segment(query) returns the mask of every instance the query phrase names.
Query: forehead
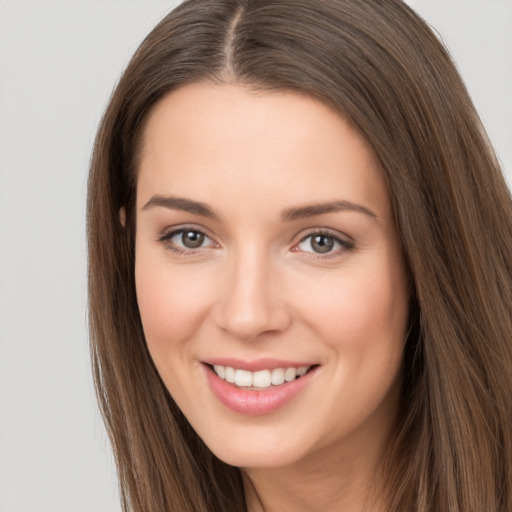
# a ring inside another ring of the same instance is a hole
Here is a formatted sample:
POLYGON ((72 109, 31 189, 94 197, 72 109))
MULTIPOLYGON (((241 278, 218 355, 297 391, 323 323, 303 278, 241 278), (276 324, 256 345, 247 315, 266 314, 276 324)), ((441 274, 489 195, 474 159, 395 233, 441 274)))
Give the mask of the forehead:
POLYGON ((210 202, 212 197, 246 200, 258 194, 265 197, 270 195, 284 203, 321 201, 340 197, 371 204, 382 212, 389 207, 385 181, 369 145, 341 115, 322 103, 308 96, 292 92, 256 92, 238 85, 216 85, 208 83, 199 83, 185 86, 167 95, 154 108, 148 119, 143 133, 138 180, 138 203, 148 200, 153 194, 194 195, 194 199, 210 202))

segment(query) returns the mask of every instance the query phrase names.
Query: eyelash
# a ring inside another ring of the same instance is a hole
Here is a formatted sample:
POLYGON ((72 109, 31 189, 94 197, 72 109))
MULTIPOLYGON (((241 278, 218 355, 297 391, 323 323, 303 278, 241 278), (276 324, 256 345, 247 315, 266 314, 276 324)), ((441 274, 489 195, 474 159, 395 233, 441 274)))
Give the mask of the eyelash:
MULTIPOLYGON (((305 235, 301 237, 299 242, 293 246, 294 248, 305 242, 307 240, 317 235, 321 235, 331 239, 341 247, 341 249, 337 249, 323 254, 313 251, 302 251, 315 256, 307 256, 317 259, 325 259, 338 256, 340 252, 351 251, 355 249, 355 245, 353 241, 347 238, 347 239, 341 237, 337 234, 325 228, 318 228, 308 232, 305 235)), ((295 252, 300 252, 297 250, 291 249, 295 252)))
MULTIPOLYGON (((292 249, 293 252, 301 252, 313 254, 315 256, 308 256, 317 259, 325 259, 339 255, 340 249, 328 252, 324 254, 313 251, 300 251, 295 248, 305 242, 308 238, 312 238, 316 235, 322 235, 331 239, 336 243, 340 245, 343 251, 354 251, 355 245, 352 240, 345 239, 325 228, 318 228, 308 232, 301 237, 298 243, 296 243, 292 249)), ((199 250, 206 247, 198 247, 197 249, 189 248, 190 249, 176 247, 169 241, 175 236, 189 231, 203 236, 207 239, 213 241, 208 235, 199 229, 185 226, 185 227, 173 230, 162 234, 157 240, 164 245, 166 249, 177 255, 192 257, 198 255, 199 250)))
POLYGON ((188 248, 181 248, 177 247, 171 243, 171 239, 177 235, 182 234, 182 235, 186 232, 192 232, 197 234, 202 235, 207 239, 211 240, 211 238, 203 231, 199 229, 192 227, 185 226, 185 227, 177 229, 164 233, 158 238, 158 242, 160 242, 164 245, 166 249, 172 252, 177 255, 184 256, 194 256, 198 254, 198 249, 202 249, 205 247, 199 247, 196 249, 188 248))

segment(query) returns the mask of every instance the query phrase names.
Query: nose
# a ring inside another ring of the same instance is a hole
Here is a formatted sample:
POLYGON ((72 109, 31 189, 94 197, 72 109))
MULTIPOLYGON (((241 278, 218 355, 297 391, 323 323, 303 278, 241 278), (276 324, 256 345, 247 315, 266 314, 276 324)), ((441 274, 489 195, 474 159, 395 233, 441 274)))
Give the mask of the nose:
POLYGON ((272 265, 263 257, 257 255, 255 251, 249 252, 244 255, 239 255, 227 269, 227 275, 223 283, 219 301, 217 304, 216 319, 218 327, 240 340, 249 341, 254 340, 265 334, 276 334, 287 329, 291 321, 291 314, 285 299, 283 290, 280 286, 279 269, 272 265))

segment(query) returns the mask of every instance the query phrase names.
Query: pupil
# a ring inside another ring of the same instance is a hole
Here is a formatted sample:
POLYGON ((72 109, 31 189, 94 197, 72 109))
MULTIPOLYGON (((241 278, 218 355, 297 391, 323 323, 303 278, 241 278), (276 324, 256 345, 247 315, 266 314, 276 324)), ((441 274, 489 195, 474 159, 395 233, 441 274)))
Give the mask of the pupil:
POLYGON ((326 253, 332 250, 334 245, 334 241, 332 237, 327 236, 323 235, 317 235, 312 238, 311 244, 315 252, 322 253, 326 253))
POLYGON ((183 232, 182 241, 185 247, 190 248, 197 248, 201 246, 204 240, 204 234, 197 232, 193 231, 183 232))

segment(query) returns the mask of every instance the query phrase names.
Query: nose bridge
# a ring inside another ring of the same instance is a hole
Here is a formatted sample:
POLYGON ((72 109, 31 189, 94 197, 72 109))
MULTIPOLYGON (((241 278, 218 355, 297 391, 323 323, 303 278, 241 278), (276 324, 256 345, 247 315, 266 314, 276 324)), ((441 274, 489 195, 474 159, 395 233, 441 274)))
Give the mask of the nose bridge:
POLYGON ((227 266, 224 289, 219 307, 219 324, 221 328, 239 339, 253 339, 265 332, 276 332, 285 328, 288 323, 289 319, 285 304, 276 284, 278 270, 264 250, 259 247, 251 246, 246 246, 233 253, 227 266))

